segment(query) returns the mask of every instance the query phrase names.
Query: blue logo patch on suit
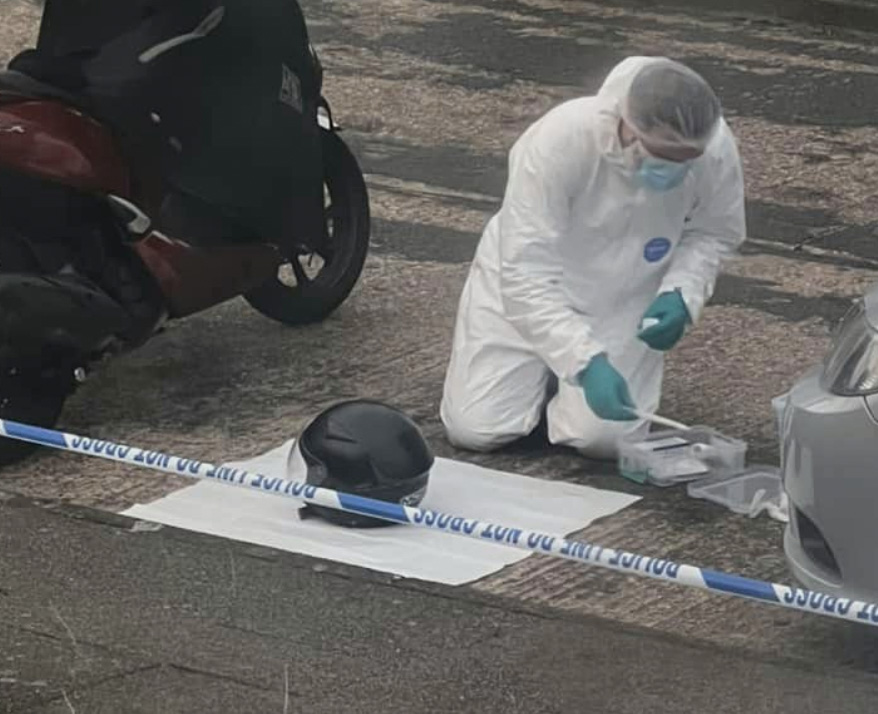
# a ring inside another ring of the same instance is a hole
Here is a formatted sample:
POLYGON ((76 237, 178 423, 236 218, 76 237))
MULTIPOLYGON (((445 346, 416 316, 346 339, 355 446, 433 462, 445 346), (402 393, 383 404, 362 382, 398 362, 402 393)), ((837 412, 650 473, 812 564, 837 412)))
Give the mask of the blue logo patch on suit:
POLYGON ((671 249, 671 241, 663 237, 657 237, 648 241, 644 249, 644 259, 650 263, 655 263, 660 261, 667 256, 671 249))

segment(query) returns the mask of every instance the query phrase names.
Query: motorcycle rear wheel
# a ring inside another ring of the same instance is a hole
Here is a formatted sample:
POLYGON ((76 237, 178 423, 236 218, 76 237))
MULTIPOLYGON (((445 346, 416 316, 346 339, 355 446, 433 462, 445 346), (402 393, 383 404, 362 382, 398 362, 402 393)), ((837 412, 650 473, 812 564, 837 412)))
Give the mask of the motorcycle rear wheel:
POLYGON ((325 207, 329 238, 328 245, 310 254, 299 255, 280 268, 278 276, 249 292, 244 297, 251 306, 266 317, 287 325, 296 326, 322 322, 334 312, 348 297, 360 278, 368 252, 370 239, 370 211, 367 188, 355 156, 337 134, 325 131, 323 135, 323 154, 325 169, 324 185, 329 204, 325 207), (315 259, 323 263, 315 273, 309 274, 315 259))

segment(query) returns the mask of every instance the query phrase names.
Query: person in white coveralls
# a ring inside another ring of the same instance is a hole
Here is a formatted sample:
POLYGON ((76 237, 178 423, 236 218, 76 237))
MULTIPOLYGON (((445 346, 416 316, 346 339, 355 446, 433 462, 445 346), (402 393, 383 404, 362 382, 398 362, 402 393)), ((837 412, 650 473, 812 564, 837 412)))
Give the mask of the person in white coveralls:
POLYGON ((441 405, 441 416, 452 445, 481 452, 498 448, 533 432, 546 409, 550 442, 576 448, 592 458, 613 458, 619 436, 649 427, 634 411, 655 412, 660 403, 664 356, 698 320, 712 294, 722 261, 738 249, 746 234, 743 175, 735 139, 723 117, 720 103, 707 81, 686 66, 666 58, 630 57, 613 68, 597 95, 567 101, 547 113, 524 132, 510 152, 508 181, 502 205, 485 229, 460 300, 451 355, 441 405))

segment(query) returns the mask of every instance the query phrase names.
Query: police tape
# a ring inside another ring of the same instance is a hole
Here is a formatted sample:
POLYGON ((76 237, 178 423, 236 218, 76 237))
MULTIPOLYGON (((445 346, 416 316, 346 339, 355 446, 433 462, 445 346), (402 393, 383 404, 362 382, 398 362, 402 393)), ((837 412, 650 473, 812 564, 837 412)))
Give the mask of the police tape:
POLYGON ((608 569, 629 575, 645 577, 730 596, 752 600, 790 609, 878 627, 878 604, 837 597, 821 593, 743 577, 605 547, 595 544, 420 508, 365 498, 279 477, 272 477, 103 440, 98 440, 0 419, 0 435, 10 438, 70 452, 149 469, 258 491, 267 494, 396 523, 435 530, 546 556, 559 558, 608 569))

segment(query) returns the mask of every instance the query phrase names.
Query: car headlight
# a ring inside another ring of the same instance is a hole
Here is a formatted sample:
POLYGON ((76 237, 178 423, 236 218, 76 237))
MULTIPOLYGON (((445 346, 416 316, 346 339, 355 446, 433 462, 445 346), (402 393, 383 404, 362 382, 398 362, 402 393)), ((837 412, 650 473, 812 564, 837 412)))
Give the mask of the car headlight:
POLYGON ((844 318, 837 331, 824 363, 822 382, 823 387, 832 393, 841 396, 867 396, 878 392, 878 332, 868 323, 864 301, 858 300, 844 318))

